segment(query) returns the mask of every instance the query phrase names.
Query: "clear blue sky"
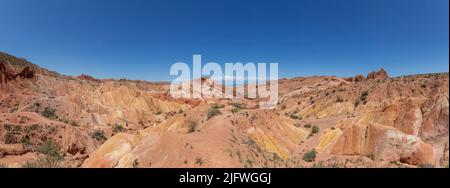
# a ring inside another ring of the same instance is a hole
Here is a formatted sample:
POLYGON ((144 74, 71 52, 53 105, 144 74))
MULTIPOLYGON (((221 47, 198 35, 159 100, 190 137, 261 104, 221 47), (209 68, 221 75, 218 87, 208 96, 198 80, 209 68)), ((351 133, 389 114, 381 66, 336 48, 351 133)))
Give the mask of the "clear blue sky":
POLYGON ((449 0, 294 0, 290 1, 238 0, 205 1, 193 0, 161 0, 157 1, 135 0, 0 0, 0 50, 29 60, 43 67, 70 75, 88 74, 101 78, 124 78, 161 81, 175 78, 169 76, 170 66, 177 61, 192 62, 192 54, 202 54, 204 61, 227 62, 278 62, 280 77, 319 75, 351 76, 361 74, 383 67, 392 75, 434 72, 449 72, 449 0))

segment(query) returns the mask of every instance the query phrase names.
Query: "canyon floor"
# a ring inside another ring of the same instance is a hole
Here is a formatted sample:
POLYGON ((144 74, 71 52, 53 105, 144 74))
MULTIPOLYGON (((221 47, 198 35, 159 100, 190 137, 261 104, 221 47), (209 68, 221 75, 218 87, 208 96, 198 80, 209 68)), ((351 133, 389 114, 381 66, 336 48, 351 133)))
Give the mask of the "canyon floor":
POLYGON ((382 69, 370 73, 349 78, 329 76, 299 77, 279 80, 279 101, 276 109, 258 109, 258 99, 222 99, 218 98, 182 99, 172 98, 169 93, 169 83, 159 83, 122 79, 97 79, 88 75, 72 76, 62 75, 8 54, 0 53, 0 166, 10 168, 148 168, 157 167, 206 168, 210 167, 249 168, 384 168, 449 167, 449 73, 437 73, 391 77, 382 69))

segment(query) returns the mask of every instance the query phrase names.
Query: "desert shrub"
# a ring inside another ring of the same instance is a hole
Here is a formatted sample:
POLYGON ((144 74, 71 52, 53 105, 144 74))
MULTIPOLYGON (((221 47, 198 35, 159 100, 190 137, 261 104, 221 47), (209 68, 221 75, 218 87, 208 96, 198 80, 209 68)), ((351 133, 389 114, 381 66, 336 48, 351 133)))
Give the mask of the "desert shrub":
POLYGON ((249 159, 247 159, 244 164, 244 168, 252 168, 253 166, 253 161, 249 159))
POLYGON ((72 126, 78 126, 78 123, 76 121, 72 120, 70 122, 71 127, 72 126))
POLYGON ((336 100, 337 103, 341 103, 345 101, 341 98, 343 97, 338 96, 336 100))
POLYGON ((303 126, 306 128, 311 128, 313 126, 311 124, 307 124, 303 126))
POLYGON ((241 110, 237 108, 233 108, 231 111, 233 114, 239 112, 241 110))
POLYGON ((219 108, 224 108, 224 105, 222 104, 217 104, 217 103, 213 105, 212 108, 221 109, 219 108))
POLYGON ((106 137, 104 135, 104 131, 100 130, 95 130, 91 135, 92 138, 98 141, 105 141, 106 139, 106 137))
POLYGON ((209 119, 217 115, 223 114, 222 113, 219 109, 215 108, 211 108, 208 112, 207 118, 209 119))
POLYGON ((303 160, 307 162, 311 162, 315 161, 316 156, 316 152, 317 153, 315 149, 313 149, 309 151, 303 155, 303 160))
POLYGON ((30 161, 21 166, 23 167, 21 168, 61 168, 64 166, 61 166, 60 161, 60 160, 52 158, 53 157, 43 157, 45 158, 40 158, 34 161, 30 161))
POLYGON ((113 127, 113 132, 116 133, 122 132, 126 129, 120 124, 115 124, 113 127))
POLYGON ((53 119, 57 117, 55 113, 56 111, 57 110, 53 108, 46 106, 48 107, 45 107, 42 113, 43 116, 50 119, 53 119))
POLYGON ((366 101, 369 94, 369 92, 368 91, 364 91, 361 95, 360 97, 360 101, 366 101))
POLYGON ((62 159, 62 157, 59 150, 59 145, 51 140, 49 139, 48 139, 45 141, 37 147, 37 151, 40 153, 47 155, 50 158, 54 158, 52 159, 58 160, 62 159))
POLYGON ((313 126, 311 132, 313 134, 315 134, 319 132, 320 130, 321 129, 317 126, 313 126))
POLYGON ((16 144, 20 142, 18 137, 17 133, 13 132, 7 132, 4 137, 4 140, 5 144, 16 144))
POLYGON ((188 133, 191 133, 195 132, 198 125, 199 124, 195 121, 190 121, 188 125, 188 133))
POLYGON ((246 108, 245 104, 241 103, 234 102, 230 104, 236 108, 241 109, 245 109, 246 108))
POLYGON ((295 114, 291 114, 290 117, 292 119, 300 119, 301 121, 301 117, 295 114))

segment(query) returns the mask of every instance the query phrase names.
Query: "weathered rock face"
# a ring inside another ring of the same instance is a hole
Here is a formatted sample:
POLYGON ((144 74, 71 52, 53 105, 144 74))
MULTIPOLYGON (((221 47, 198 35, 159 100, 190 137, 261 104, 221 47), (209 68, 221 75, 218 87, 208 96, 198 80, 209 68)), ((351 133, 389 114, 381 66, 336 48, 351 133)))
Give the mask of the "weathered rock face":
POLYGON ((390 127, 379 125, 370 124, 368 125, 347 125, 343 127, 343 134, 337 138, 337 140, 331 150, 331 154, 348 155, 359 155, 368 156, 376 160, 399 161, 413 165, 419 165, 428 164, 435 165, 435 155, 434 148, 430 145, 423 142, 418 136, 409 135, 390 127))
POLYGON ((370 72, 367 77, 367 79, 385 79, 389 78, 389 77, 386 71, 382 68, 378 71, 370 72))
POLYGON ((35 72, 32 68, 27 66, 28 67, 26 67, 20 72, 16 75, 15 74, 15 78, 18 78, 31 79, 35 78, 35 72))
POLYGON ((83 74, 81 74, 81 75, 76 78, 78 78, 84 80, 86 80, 94 82, 101 82, 101 80, 95 78, 89 75, 83 74))
POLYGON ((0 86, 4 86, 10 81, 14 79, 14 75, 11 71, 7 69, 6 65, 2 62, 0 62, 0 86))
POLYGON ((6 65, 6 62, 1 62, 1 58, 0 61, 0 86, 4 86, 9 82, 13 80, 18 78, 27 79, 34 79, 35 77, 35 72, 32 68, 27 66, 23 70, 16 74, 15 74, 13 70, 9 69, 6 65))
POLYGON ((358 76, 348 78, 344 80, 351 82, 360 82, 365 80, 366 78, 362 75, 356 75, 358 76))

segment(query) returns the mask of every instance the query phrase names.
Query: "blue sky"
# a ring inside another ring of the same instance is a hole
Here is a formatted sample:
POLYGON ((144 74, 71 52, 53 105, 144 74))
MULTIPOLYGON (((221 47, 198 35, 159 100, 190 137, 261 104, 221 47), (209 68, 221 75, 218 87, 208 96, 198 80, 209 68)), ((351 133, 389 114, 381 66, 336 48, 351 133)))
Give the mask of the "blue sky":
POLYGON ((279 77, 321 75, 351 76, 368 72, 383 67, 392 75, 398 75, 433 72, 449 72, 449 0, 297 0, 288 1, 224 0, 219 1, 203 0, 161 0, 157 1, 135 0, 0 0, 0 50, 29 60, 43 67, 69 75, 89 74, 101 78, 124 78, 160 81, 174 79, 169 74, 170 66, 174 63, 180 61, 191 63, 193 54, 202 54, 203 62, 212 61, 220 63, 231 62, 279 62, 279 77))

